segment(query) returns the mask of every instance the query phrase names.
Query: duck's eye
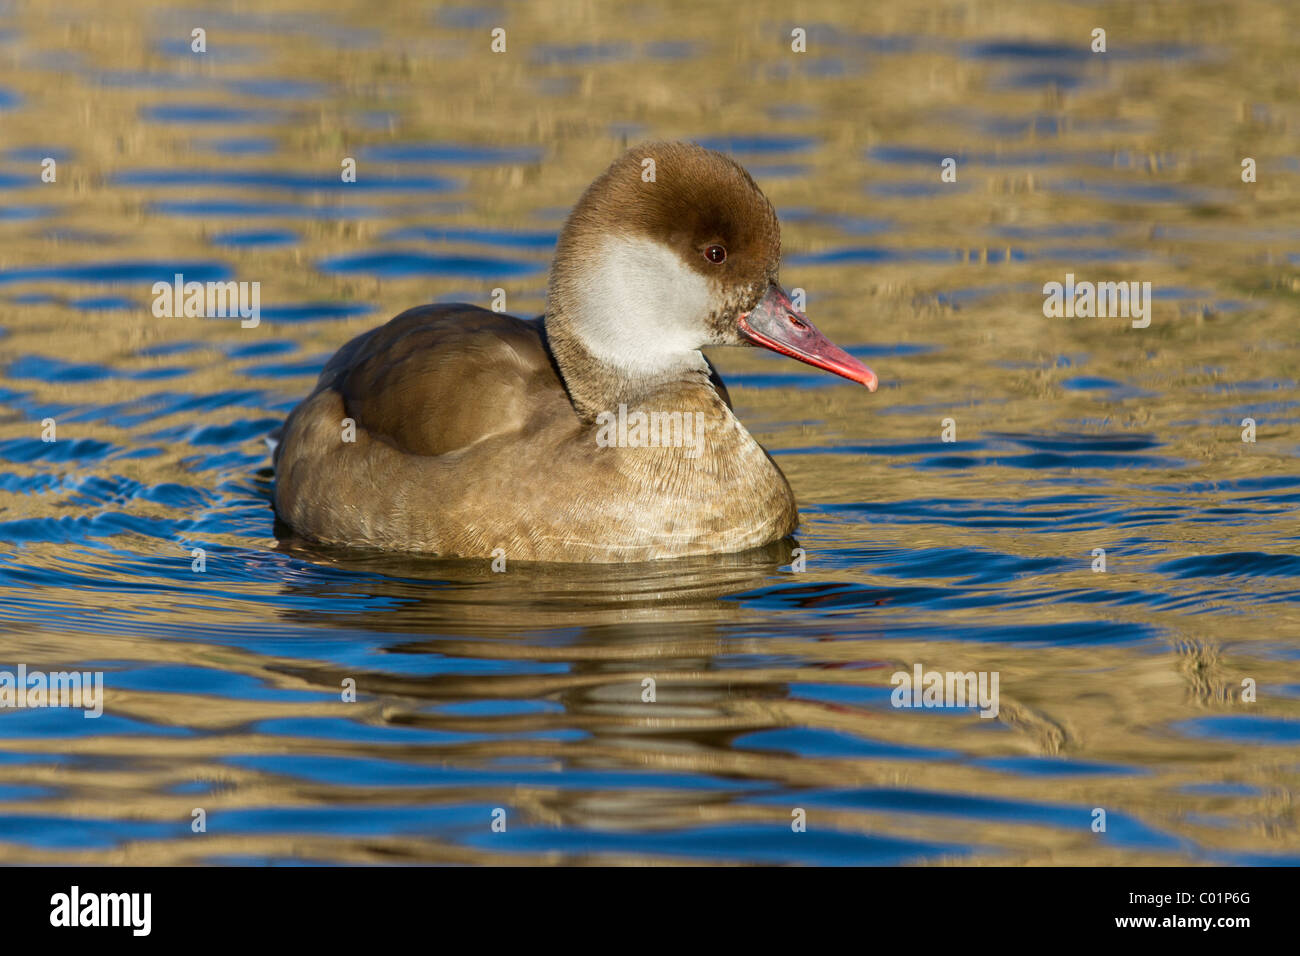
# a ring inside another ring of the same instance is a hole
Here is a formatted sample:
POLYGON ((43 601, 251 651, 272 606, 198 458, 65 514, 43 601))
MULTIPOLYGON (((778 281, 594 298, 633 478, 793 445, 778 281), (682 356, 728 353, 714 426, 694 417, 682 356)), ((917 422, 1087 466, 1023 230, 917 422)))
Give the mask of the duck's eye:
POLYGON ((711 262, 715 264, 719 264, 725 261, 727 254, 726 250, 722 245, 715 244, 707 247, 704 251, 705 257, 711 262))

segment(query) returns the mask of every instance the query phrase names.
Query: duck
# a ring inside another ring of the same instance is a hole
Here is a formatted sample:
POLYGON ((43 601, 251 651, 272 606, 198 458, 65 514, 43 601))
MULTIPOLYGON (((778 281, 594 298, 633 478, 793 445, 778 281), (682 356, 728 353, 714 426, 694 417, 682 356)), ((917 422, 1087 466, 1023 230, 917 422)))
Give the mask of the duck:
POLYGON ((444 557, 556 563, 624 563, 744 552, 790 538, 799 524, 795 495, 780 468, 735 415, 727 388, 703 348, 757 345, 876 390, 876 373, 820 333, 779 283, 780 231, 776 210, 747 171, 732 157, 689 142, 654 142, 624 151, 581 195, 559 234, 549 275, 545 314, 529 320, 467 304, 422 305, 346 342, 325 365, 313 390, 287 416, 273 450, 273 505, 278 519, 299 537, 322 544, 444 557))

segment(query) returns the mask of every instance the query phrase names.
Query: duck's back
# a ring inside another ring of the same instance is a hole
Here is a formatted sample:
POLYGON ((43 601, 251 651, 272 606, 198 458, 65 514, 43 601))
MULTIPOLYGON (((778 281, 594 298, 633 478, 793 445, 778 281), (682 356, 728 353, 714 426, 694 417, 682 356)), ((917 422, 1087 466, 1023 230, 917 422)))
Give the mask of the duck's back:
POLYGON ((446 532, 473 503, 475 494, 502 477, 493 473, 493 445, 509 443, 520 450, 513 464, 523 464, 530 451, 542 455, 545 449, 519 441, 522 435, 554 430, 557 424, 579 427, 546 348, 540 324, 466 305, 425 305, 408 311, 346 343, 326 364, 312 393, 297 406, 286 421, 274 452, 276 512, 298 533, 320 541, 403 550, 462 553, 465 541, 450 542, 446 532))
POLYGON ((465 304, 415 307, 349 342, 326 364, 316 390, 333 389, 341 395, 347 413, 361 429, 415 455, 439 455, 465 447, 490 436, 524 430, 540 399, 563 396, 563 387, 546 351, 539 322, 527 321, 465 304))

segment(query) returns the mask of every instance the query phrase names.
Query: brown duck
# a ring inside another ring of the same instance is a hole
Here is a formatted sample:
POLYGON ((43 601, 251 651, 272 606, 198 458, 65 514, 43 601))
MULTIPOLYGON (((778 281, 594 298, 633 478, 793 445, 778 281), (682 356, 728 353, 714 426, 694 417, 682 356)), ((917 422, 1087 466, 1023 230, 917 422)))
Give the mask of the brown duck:
POLYGON ((656 143, 630 149, 586 190, 560 233, 551 271, 546 315, 529 321, 463 304, 417 307, 350 341, 327 363, 313 392, 290 414, 275 450, 275 507, 281 519, 303 537, 327 543, 449 556, 556 562, 622 562, 740 551, 786 538, 799 520, 793 493, 782 472, 733 414, 726 387, 700 350, 708 346, 756 344, 876 389, 875 373, 826 339, 794 306, 778 282, 780 230, 773 207, 744 169, 725 155, 686 143, 656 143))

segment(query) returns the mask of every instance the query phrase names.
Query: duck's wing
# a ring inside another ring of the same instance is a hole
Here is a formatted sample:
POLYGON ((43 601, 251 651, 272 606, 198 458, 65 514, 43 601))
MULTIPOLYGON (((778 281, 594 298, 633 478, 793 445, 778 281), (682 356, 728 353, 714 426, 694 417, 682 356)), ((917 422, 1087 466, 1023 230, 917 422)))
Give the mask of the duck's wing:
POLYGON ((347 413, 360 429, 413 455, 439 455, 465 448, 488 437, 525 430, 529 418, 543 411, 553 412, 558 402, 568 400, 545 345, 539 321, 530 322, 465 304, 416 307, 346 344, 326 365, 316 391, 329 387, 340 394, 347 413))

